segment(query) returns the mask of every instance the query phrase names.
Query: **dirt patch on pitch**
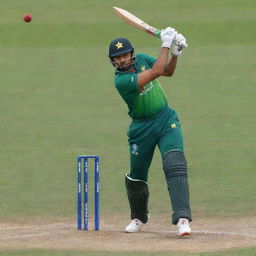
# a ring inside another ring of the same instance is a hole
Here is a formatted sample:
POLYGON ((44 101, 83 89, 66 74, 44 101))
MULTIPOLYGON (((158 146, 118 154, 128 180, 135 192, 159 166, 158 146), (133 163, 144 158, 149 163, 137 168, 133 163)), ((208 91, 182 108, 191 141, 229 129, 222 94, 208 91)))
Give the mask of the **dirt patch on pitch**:
MULTIPOLYGON (((48 249, 71 250, 130 251, 173 251, 196 252, 224 250, 256 246, 256 217, 216 218, 211 218, 195 217, 192 226, 193 234, 187 238, 178 238, 176 234, 176 227, 169 224, 169 216, 158 216, 152 217, 147 225, 146 224, 141 232, 134 234, 127 234, 122 231, 127 223, 126 219, 120 216, 114 217, 101 219, 101 231, 78 231, 74 222, 67 221, 52 223, 37 223, 33 222, 21 223, 0 223, 0 250, 21 249, 48 249)), ((89 227, 93 227, 92 222, 89 227)))

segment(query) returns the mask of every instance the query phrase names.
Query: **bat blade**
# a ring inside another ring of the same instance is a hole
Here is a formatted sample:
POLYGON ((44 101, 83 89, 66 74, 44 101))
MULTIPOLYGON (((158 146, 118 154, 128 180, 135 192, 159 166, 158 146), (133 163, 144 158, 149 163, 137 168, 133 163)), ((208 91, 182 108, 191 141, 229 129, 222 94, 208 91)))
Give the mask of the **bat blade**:
POLYGON ((131 13, 121 8, 115 7, 113 7, 115 14, 121 19, 125 22, 131 25, 136 28, 145 32, 158 38, 160 38, 161 31, 158 29, 152 26, 151 26, 140 19, 131 13))
MULTIPOLYGON (((121 19, 125 22, 140 30, 145 32, 156 37, 160 39, 161 37, 161 31, 158 29, 146 23, 142 20, 137 17, 133 14, 121 8, 117 7, 113 7, 115 14, 121 19)), ((188 46, 186 43, 185 44, 181 44, 180 47, 181 49, 188 46)))

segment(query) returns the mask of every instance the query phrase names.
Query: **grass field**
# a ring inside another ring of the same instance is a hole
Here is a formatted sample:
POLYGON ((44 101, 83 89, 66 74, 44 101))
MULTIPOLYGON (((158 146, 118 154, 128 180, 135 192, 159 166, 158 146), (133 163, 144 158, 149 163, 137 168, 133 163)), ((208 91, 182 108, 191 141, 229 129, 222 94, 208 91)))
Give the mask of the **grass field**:
MULTIPOLYGON (((0 162, 1 166, 0 173, 0 222, 24 221, 39 218, 45 220, 75 219, 76 207, 76 157, 80 154, 99 154, 101 158, 101 214, 129 214, 123 181, 129 165, 126 131, 130 121, 127 115, 127 108, 113 87, 113 69, 107 57, 109 41, 118 36, 128 37, 133 43, 136 51, 158 56, 161 42, 125 24, 112 13, 111 6, 118 6, 133 12, 149 23, 158 27, 173 26, 187 37, 189 45, 181 57, 174 77, 160 79, 171 105, 179 114, 183 127, 186 153, 189 164, 189 177, 192 209, 196 220, 196 216, 223 216, 227 217, 252 216, 256 214, 255 169, 256 138, 255 134, 256 120, 256 61, 255 57, 256 19, 256 2, 252 0, 216 0, 212 1, 192 0, 155 1, 149 0, 135 1, 93 0, 0 0, 0 92, 0 162), (33 14, 33 21, 29 24, 22 21, 23 14, 28 12, 33 14)), ((152 213, 168 212, 169 202, 161 165, 160 155, 157 150, 150 171, 150 207, 152 213)), ((84 252, 33 251, 1 251, 1 255, 82 255, 84 252)), ((196 254, 190 255, 255 255, 256 247, 243 250, 196 254)), ((107 254, 89 252, 85 255, 125 255, 124 252, 107 254)))
MULTIPOLYGON (((45 256, 49 255, 58 256, 71 256, 69 255, 76 256, 86 255, 89 256, 111 256, 109 255, 118 256, 125 255, 130 256, 141 256, 145 255, 148 256, 152 256, 156 255, 155 253, 135 252, 127 252, 124 254, 124 252, 94 252, 90 251, 85 253, 86 252, 80 251, 47 251, 31 250, 29 251, 15 251, 3 252, 2 256, 45 256)), ((245 250, 246 249, 236 250, 237 251, 232 250, 228 252, 221 252, 203 253, 199 253, 191 254, 189 255, 195 256, 237 256, 235 255, 244 256, 254 256, 255 254, 255 250, 254 248, 250 248, 245 250)), ((187 253, 167 252, 158 252, 157 255, 162 256, 187 256, 188 254, 187 253)))

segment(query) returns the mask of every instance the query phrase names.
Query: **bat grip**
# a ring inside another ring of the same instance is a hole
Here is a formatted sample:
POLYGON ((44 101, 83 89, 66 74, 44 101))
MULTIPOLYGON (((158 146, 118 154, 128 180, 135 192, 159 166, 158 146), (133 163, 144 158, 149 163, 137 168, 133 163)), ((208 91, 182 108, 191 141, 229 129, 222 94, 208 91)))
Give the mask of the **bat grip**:
POLYGON ((160 39, 161 39, 161 30, 157 30, 154 32, 155 36, 156 37, 160 39))

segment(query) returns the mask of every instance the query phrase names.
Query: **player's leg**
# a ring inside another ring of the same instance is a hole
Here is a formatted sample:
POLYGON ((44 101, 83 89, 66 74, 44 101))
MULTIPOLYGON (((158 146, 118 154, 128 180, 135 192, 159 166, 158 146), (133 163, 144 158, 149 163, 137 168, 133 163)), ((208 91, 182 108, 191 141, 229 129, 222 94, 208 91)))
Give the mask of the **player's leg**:
POLYGON ((192 219, 189 198, 189 189, 187 175, 187 164, 185 156, 183 150, 183 140, 180 123, 175 113, 168 121, 168 125, 166 126, 165 131, 158 144, 162 156, 163 168, 171 201, 173 211, 172 220, 172 224, 178 224, 179 230, 179 234, 182 235, 189 234, 190 232, 189 223, 192 219), (178 220, 184 220, 183 222, 178 220))
POLYGON ((125 231, 130 233, 137 232, 139 231, 140 227, 148 221, 148 204, 149 192, 147 183, 143 180, 135 179, 130 178, 128 174, 125 177, 125 182, 128 199, 131 213, 131 221, 129 225, 125 228, 125 231))
POLYGON ((153 136, 149 136, 142 139, 130 139, 130 165, 131 169, 129 174, 126 175, 125 180, 126 189, 131 212, 131 223, 126 227, 125 232, 135 232, 139 231, 140 227, 148 221, 148 203, 149 193, 147 181, 148 177, 148 171, 153 157, 154 151, 156 144, 156 138, 153 136))
POLYGON ((187 165, 185 157, 183 152, 178 150, 174 150, 166 153, 163 158, 163 167, 170 196, 173 210, 172 221, 173 224, 178 224, 179 231, 179 235, 189 235, 191 231, 189 225, 189 221, 192 221, 191 212, 189 198, 189 189, 187 177, 187 165))

